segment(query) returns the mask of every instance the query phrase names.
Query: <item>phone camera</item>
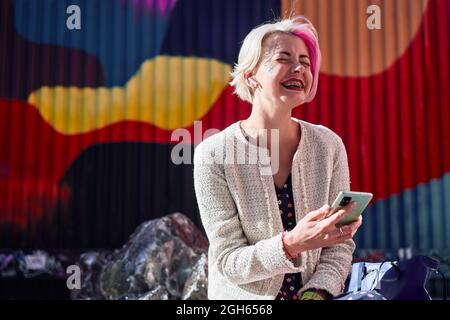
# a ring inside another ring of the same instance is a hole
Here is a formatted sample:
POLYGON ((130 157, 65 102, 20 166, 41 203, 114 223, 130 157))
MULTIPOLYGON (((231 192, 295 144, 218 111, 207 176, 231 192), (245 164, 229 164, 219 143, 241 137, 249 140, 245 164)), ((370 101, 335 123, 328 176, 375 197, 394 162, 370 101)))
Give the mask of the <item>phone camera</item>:
POLYGON ((341 206, 345 206, 349 204, 352 198, 350 197, 344 197, 341 202, 340 205, 341 206))

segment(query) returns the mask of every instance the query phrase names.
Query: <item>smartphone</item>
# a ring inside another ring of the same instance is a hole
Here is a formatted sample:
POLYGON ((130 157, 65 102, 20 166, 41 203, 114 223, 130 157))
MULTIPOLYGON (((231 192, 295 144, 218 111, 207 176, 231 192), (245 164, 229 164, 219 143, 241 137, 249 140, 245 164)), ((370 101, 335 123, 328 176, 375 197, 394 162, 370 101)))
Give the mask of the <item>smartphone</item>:
POLYGON ((365 209, 369 203, 373 196, 373 193, 348 191, 349 192, 340 192, 337 197, 334 201, 331 207, 332 208, 328 216, 330 216, 338 211, 353 201, 357 203, 355 207, 351 210, 343 217, 336 223, 336 226, 340 226, 352 223, 360 216, 365 209))

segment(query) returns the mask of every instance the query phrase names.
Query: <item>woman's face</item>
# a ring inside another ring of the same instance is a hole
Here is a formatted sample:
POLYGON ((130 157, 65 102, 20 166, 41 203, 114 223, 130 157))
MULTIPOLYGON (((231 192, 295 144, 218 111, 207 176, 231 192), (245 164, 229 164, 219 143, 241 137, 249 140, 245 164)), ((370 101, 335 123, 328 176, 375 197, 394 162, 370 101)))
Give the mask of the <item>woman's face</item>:
POLYGON ((258 85, 254 91, 253 99, 259 99, 263 102, 273 103, 291 108, 293 108, 304 103, 307 94, 311 88, 313 79, 312 80, 311 63, 307 47, 302 39, 294 35, 282 33, 275 33, 268 36, 263 43, 261 60, 253 77, 257 81, 258 85))

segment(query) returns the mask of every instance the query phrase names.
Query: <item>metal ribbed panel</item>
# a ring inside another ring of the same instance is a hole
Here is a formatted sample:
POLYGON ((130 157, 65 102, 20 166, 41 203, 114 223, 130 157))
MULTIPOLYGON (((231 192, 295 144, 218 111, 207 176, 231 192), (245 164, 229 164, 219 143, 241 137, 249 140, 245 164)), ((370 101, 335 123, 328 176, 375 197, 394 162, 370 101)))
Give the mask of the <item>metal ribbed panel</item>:
POLYGON ((450 246, 450 191, 448 183, 450 166, 449 158, 450 152, 449 52, 450 30, 448 1, 418 0, 409 1, 311 0, 283 1, 284 11, 307 15, 318 29, 324 60, 317 99, 309 106, 297 111, 298 116, 326 125, 336 131, 342 137, 347 148, 351 170, 352 190, 372 191, 375 195, 374 201, 364 216, 364 224, 357 236, 358 248, 363 249, 380 249, 396 252, 400 248, 410 247, 414 250, 448 250, 450 246), (365 12, 369 6, 376 4, 381 10, 381 30, 368 30, 366 23, 370 15, 365 12))
POLYGON ((18 1, 7 0, 0 2, 0 247, 116 247, 122 244, 140 222, 176 211, 186 214, 200 226, 193 190, 191 164, 178 166, 171 162, 172 131, 184 127, 191 136, 210 128, 222 129, 249 114, 250 106, 237 100, 227 82, 244 36, 254 27, 282 13, 304 13, 317 26, 324 58, 316 100, 294 111, 294 115, 304 120, 325 125, 342 136, 348 151, 353 190, 372 191, 376 196, 365 216, 364 225, 356 238, 360 248, 391 250, 402 248, 449 250, 450 238, 450 67, 449 63, 450 7, 448 0, 316 0, 276 1, 201 0, 155 1, 52 0, 18 1), (82 15, 82 31, 67 31, 65 9, 72 4, 79 5, 82 15), (381 30, 367 30, 367 6, 377 4, 381 10, 381 30), (195 129, 193 120, 202 120, 202 129, 195 129))
POLYGON ((183 128, 192 139, 186 139, 188 158, 192 157, 193 142, 200 142, 203 132, 209 128, 221 129, 248 114, 250 106, 237 100, 228 86, 229 73, 237 57, 240 43, 251 28, 280 14, 280 2, 276 0, 251 1, 169 0, 4 0, 0 5, 0 248, 73 248, 120 247, 141 222, 178 211, 188 216, 201 228, 193 187, 191 163, 176 165, 172 160, 172 148, 178 142, 170 139, 174 129, 183 128), (65 12, 72 5, 81 15, 80 29, 68 29, 67 24, 75 11, 65 12), (194 127, 194 120, 202 120, 202 129, 194 127))

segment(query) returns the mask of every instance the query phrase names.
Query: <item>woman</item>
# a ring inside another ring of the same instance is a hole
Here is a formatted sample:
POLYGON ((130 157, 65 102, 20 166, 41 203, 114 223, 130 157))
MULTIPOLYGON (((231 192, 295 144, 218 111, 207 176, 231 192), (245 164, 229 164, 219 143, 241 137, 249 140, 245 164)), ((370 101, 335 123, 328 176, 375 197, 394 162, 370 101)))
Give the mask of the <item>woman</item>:
POLYGON ((301 16, 276 22, 264 24, 252 30, 244 40, 237 63, 233 71, 231 84, 240 98, 253 104, 250 118, 235 123, 219 133, 205 140, 196 147, 194 157, 194 174, 195 190, 201 217, 210 244, 209 251, 208 299, 327 299, 342 293, 345 281, 351 267, 352 255, 355 246, 352 238, 361 223, 361 218, 352 224, 337 229, 335 223, 353 207, 354 203, 328 217, 331 209, 327 204, 332 202, 339 192, 349 190, 349 176, 346 152, 341 139, 329 129, 290 117, 294 108, 313 99, 317 89, 321 56, 316 31, 309 21, 301 16), (255 159, 254 155, 248 155, 257 148, 257 161, 237 161, 235 156, 255 159))

